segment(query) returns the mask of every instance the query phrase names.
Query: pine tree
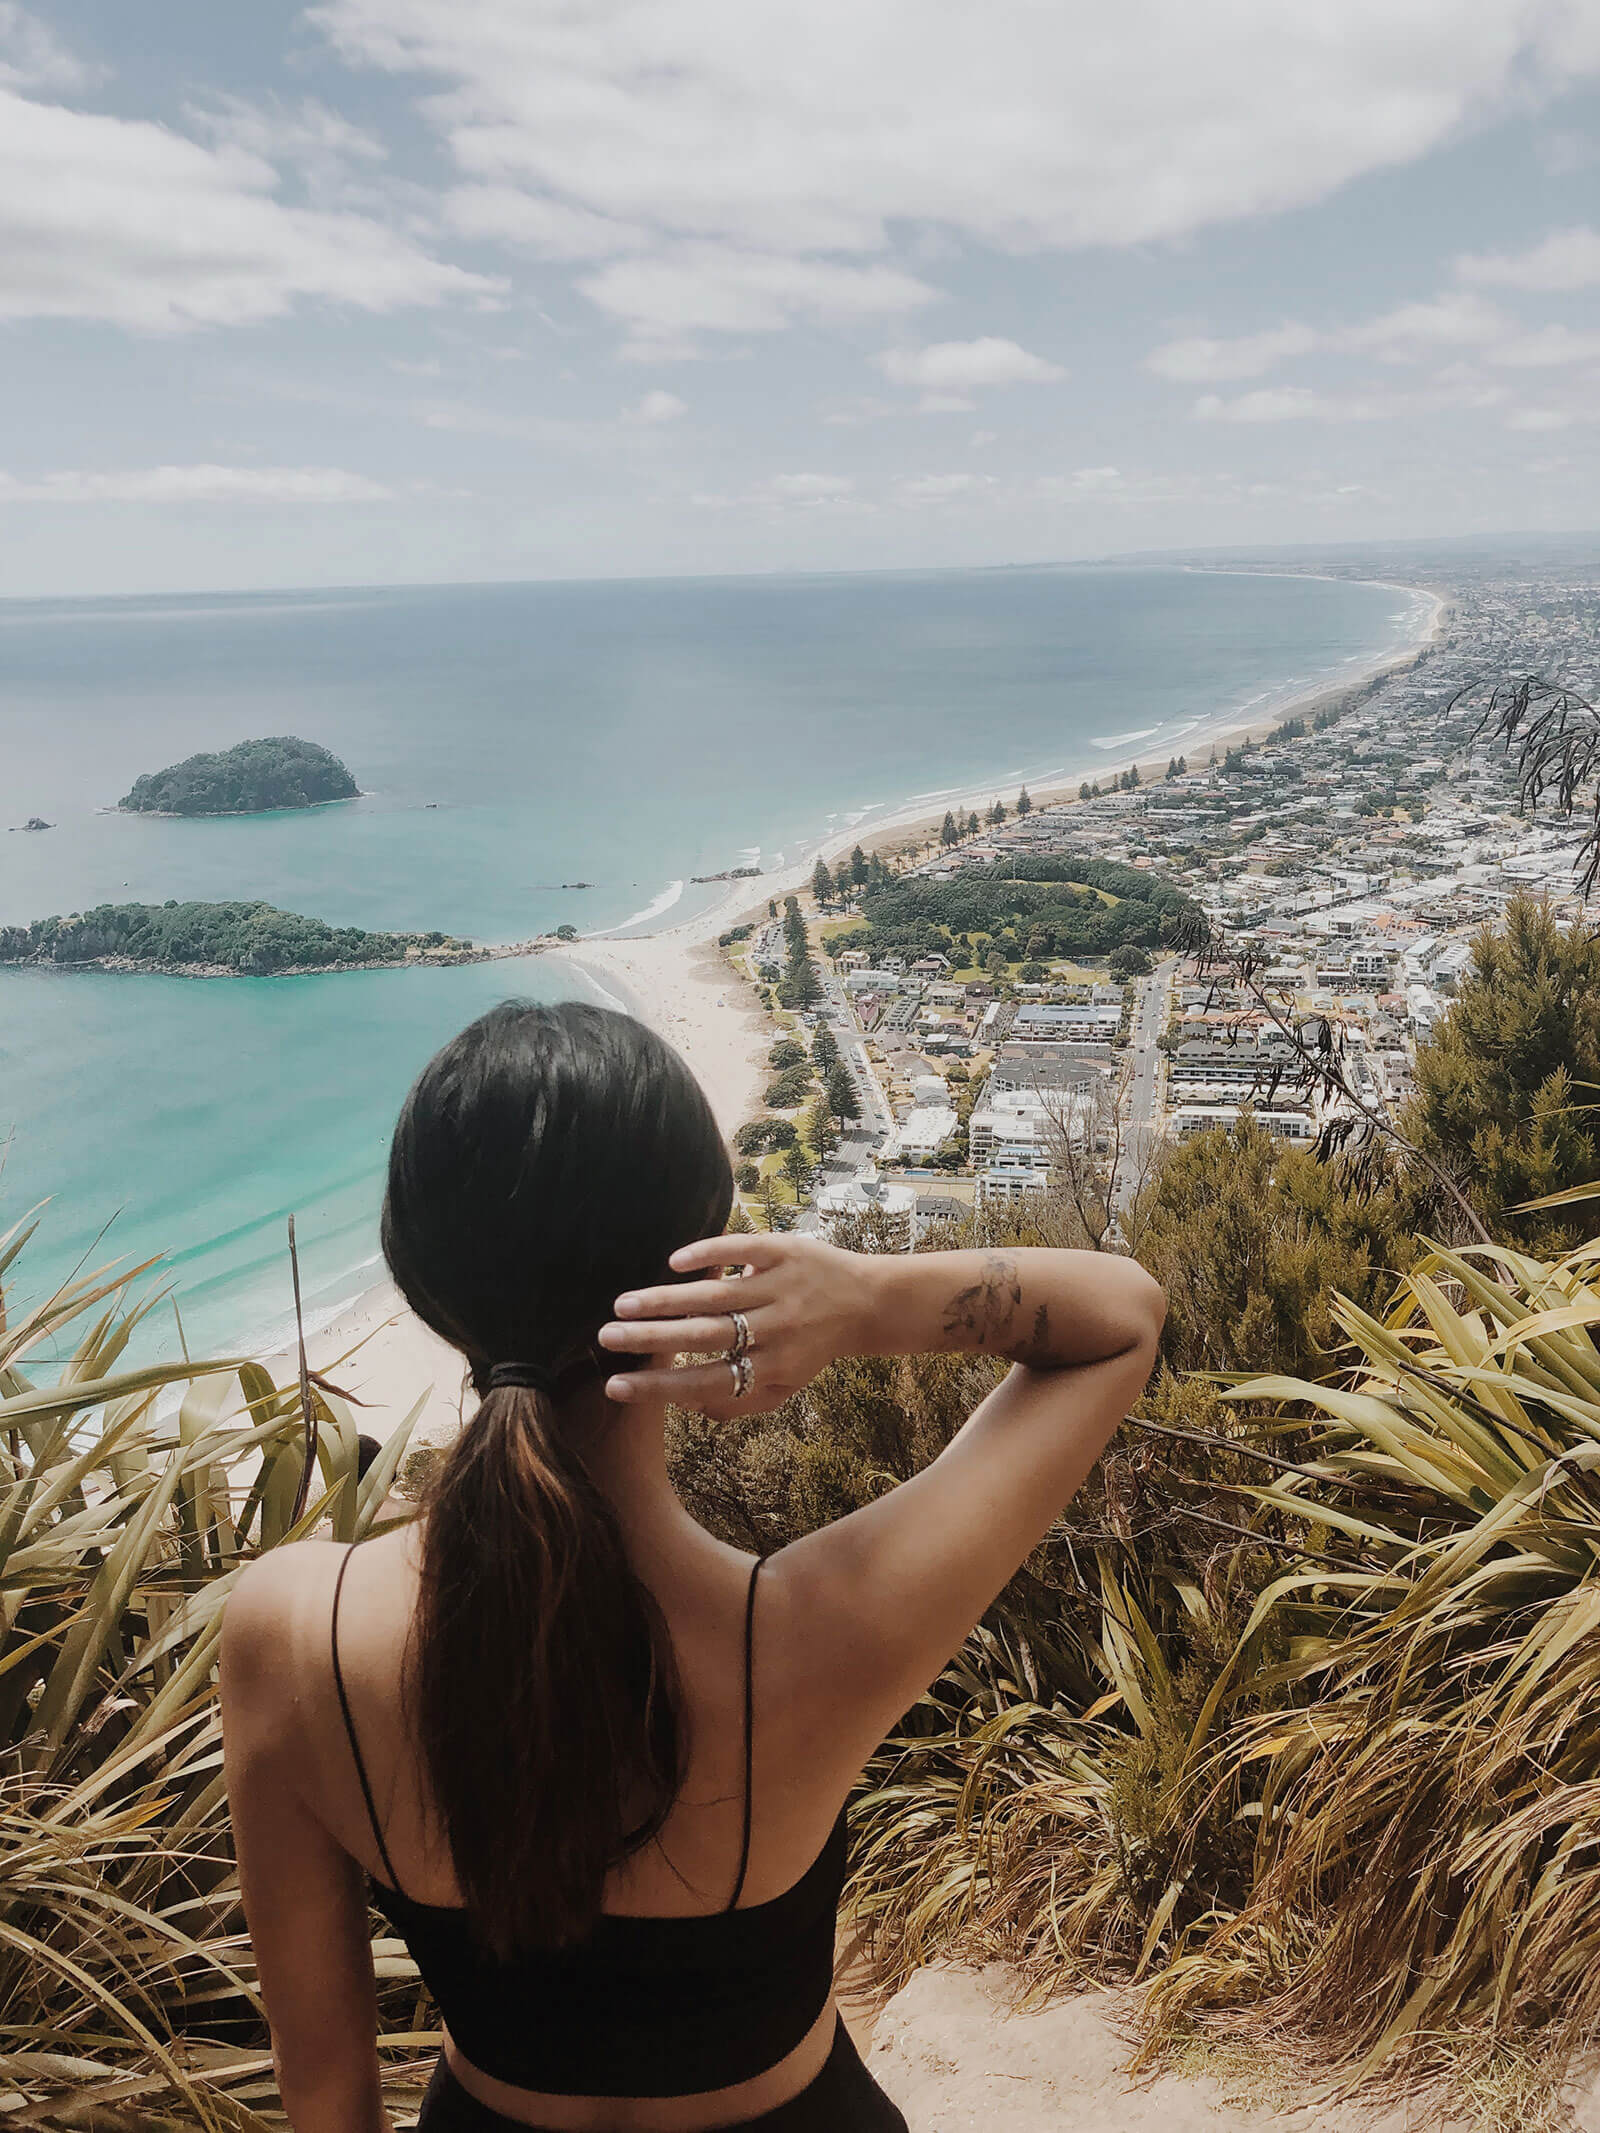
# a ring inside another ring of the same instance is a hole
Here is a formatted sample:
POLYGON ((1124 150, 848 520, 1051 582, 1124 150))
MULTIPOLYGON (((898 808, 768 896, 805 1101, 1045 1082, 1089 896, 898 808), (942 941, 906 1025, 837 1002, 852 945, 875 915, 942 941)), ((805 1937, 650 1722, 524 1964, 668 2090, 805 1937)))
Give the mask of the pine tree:
POLYGON ((811 1055, 813 1063, 820 1075, 826 1076, 839 1057, 839 1049, 831 1027, 824 1022, 819 1024, 813 1037, 811 1055))
POLYGON ((1091 796, 1091 788, 1089 783, 1086 779, 1080 785, 1078 796, 1081 802, 1088 800, 1091 796))
POLYGON ((825 1163, 838 1146, 839 1133, 829 1109, 827 1095, 819 1094, 812 1102, 804 1116, 804 1136, 818 1163, 825 1163))
POLYGON ((773 1175, 769 1172, 762 1175, 760 1195, 765 1226, 769 1232, 782 1227, 779 1217, 776 1187, 773 1175))
POLYGON ((853 1078, 842 1058, 830 1069, 825 1088, 825 1096, 829 1111, 838 1124, 842 1132, 848 1122, 859 1118, 861 1109, 853 1078))
POLYGON ((792 957, 785 976, 778 988, 779 1004, 790 1009, 803 1009, 814 1005, 823 998, 823 988, 814 964, 807 954, 792 957))
POLYGON ((1031 812, 1033 803, 1025 785, 1020 791, 1015 807, 1016 814, 1020 817, 1031 812))
POLYGON ((967 817, 965 833, 968 837, 976 836, 980 833, 981 825, 978 814, 972 810, 967 817))
POLYGON ((819 856, 816 863, 812 879, 812 891, 814 899, 819 906, 832 904, 835 894, 833 878, 824 860, 819 856))
POLYGON ((804 1148, 798 1142, 783 1153, 782 1167, 791 1184, 797 1205, 800 1201, 810 1179, 811 1165, 804 1148))
POLYGON ((1166 777, 1169 781, 1177 775, 1177 760, 1175 756, 1170 758, 1166 772, 1166 777))
POLYGON ((859 842, 852 850, 849 865, 849 877, 852 884, 859 887, 869 879, 868 861, 859 842))
POLYGON ((958 840, 958 833, 952 812, 946 810, 940 832, 940 844, 947 848, 954 845, 958 840))
POLYGON ((725 1234, 743 1234, 753 1232, 755 1226, 748 1212, 740 1201, 736 1200, 725 1226, 725 1234))
POLYGON ((1185 755, 1180 755, 1177 760, 1177 769, 1180 776, 1187 774, 1188 767, 1185 755))

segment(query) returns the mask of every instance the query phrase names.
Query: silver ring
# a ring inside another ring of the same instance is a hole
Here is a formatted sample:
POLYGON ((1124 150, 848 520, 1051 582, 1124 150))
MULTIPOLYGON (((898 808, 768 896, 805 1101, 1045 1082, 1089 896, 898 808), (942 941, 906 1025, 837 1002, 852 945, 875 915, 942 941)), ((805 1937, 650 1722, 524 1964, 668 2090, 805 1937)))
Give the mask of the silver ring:
POLYGON ((732 1379, 732 1397, 736 1400, 741 1400, 748 1394, 753 1378, 753 1366, 746 1355, 729 1355, 727 1359, 732 1379))
POLYGON ((729 1313, 734 1331, 733 1344, 728 1352, 730 1360, 742 1358, 753 1350, 754 1344, 747 1318, 741 1311, 734 1311, 729 1313))

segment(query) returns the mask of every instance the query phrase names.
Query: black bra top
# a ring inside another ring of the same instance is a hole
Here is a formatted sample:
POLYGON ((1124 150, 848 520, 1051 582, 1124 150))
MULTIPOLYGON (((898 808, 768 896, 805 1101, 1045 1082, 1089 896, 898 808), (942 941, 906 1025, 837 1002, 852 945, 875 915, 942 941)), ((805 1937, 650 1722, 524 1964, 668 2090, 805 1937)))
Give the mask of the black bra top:
POLYGON ((348 1550, 336 1578, 332 1625, 333 1674, 354 1763, 388 1884, 372 1879, 373 1902, 405 1943, 458 2049, 482 2072, 513 2087, 572 2096, 671 2097, 711 2091, 754 2078, 779 2062, 805 2038, 827 2005, 832 1988, 836 1912, 845 1874, 846 1830, 842 1811, 818 1857, 798 1882, 770 1901, 739 1908, 750 1856, 753 1740, 753 1619, 759 1559, 751 1570, 746 1607, 743 1831, 737 1878, 728 1906, 719 1913, 669 1917, 602 1913, 583 1943, 499 1960, 479 1940, 463 1907, 421 1904, 403 1893, 391 1859, 351 1715, 338 1655, 338 1610, 348 1550))

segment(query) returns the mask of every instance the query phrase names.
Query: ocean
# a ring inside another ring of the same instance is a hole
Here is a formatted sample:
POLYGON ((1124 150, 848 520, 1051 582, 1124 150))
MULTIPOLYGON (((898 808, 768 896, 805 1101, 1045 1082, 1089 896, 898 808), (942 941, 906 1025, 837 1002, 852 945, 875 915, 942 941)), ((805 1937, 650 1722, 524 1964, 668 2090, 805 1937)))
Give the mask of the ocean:
MULTIPOLYGON (((311 594, 0 603, 0 922, 23 922, 108 901, 259 898, 333 922, 514 941, 568 921, 583 930, 638 930, 692 916, 722 892, 690 881, 738 865, 775 866, 845 828, 864 831, 911 801, 1043 785, 1066 770, 1181 752, 1185 735, 1227 713, 1262 717, 1284 698, 1358 668, 1415 637, 1424 602, 1391 586, 1247 573, 1069 567, 935 573, 373 589, 311 594), (323 742, 351 766, 361 799, 301 813, 197 822, 121 816, 113 804, 140 773, 249 737, 282 732, 323 742), (47 834, 3 833, 35 814, 55 825, 47 834)), ((224 1353, 283 1332, 290 1304, 284 1217, 296 1212, 308 1309, 321 1317, 376 1278, 376 1217, 387 1134, 409 1079, 443 1039, 508 991, 551 998, 590 990, 573 965, 542 957, 510 964, 224 981, 0 970, 0 1231, 46 1200, 12 1305, 84 1267, 161 1255, 172 1295, 143 1331, 145 1354, 189 1352, 224 1353)))

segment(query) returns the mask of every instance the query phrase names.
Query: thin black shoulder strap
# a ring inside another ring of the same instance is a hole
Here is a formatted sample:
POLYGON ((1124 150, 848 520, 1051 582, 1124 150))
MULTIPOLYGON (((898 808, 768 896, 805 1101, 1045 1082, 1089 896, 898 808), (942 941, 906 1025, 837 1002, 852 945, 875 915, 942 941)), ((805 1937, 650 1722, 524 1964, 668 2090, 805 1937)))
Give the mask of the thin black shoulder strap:
POLYGON ((746 1879, 752 1834, 753 1718, 753 1626, 757 1581, 764 1559, 758 1557, 752 1566, 747 1593, 744 1646, 744 1785, 742 1838, 738 1872, 733 1892, 727 1907, 730 1912, 737 1908, 746 1879))
POLYGON ((335 1584, 330 1628, 333 1675, 352 1757, 361 1788, 374 1838, 391 1887, 399 1894, 404 1892, 388 1851, 367 1771, 357 1737, 340 1662, 338 1643, 338 1619, 344 1577, 355 1548, 353 1543, 346 1551, 340 1565, 335 1584))

